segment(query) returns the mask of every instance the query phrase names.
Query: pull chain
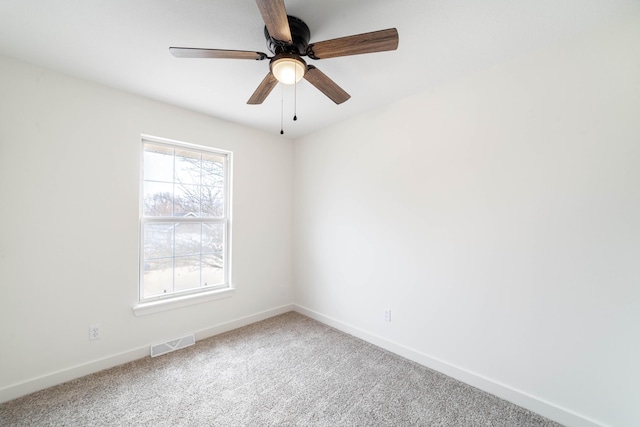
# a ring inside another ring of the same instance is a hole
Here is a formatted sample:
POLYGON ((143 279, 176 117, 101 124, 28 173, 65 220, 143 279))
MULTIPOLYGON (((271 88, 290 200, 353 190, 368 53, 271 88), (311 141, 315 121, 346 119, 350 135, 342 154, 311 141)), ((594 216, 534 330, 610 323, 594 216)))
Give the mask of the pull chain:
POLYGON ((293 120, 296 121, 297 121, 297 80, 298 82, 297 75, 297 67, 294 67, 295 78, 294 83, 294 115, 293 120))
POLYGON ((282 84, 280 84, 281 88, 281 127, 280 134, 282 135, 284 134, 283 127, 283 113, 284 95, 284 85, 282 84))

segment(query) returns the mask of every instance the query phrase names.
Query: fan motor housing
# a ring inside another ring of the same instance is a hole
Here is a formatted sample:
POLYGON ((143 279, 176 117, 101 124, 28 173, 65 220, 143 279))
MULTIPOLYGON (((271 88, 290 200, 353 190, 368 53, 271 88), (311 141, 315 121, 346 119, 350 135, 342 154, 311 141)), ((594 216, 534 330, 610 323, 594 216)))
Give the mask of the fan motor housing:
POLYGON ((266 27, 264 29, 264 36, 265 34, 267 48, 274 54, 287 53, 291 53, 300 55, 305 53, 310 39, 310 31, 305 22, 298 18, 288 15, 288 19, 292 40, 292 44, 288 44, 287 41, 280 41, 275 39, 270 36, 266 27))

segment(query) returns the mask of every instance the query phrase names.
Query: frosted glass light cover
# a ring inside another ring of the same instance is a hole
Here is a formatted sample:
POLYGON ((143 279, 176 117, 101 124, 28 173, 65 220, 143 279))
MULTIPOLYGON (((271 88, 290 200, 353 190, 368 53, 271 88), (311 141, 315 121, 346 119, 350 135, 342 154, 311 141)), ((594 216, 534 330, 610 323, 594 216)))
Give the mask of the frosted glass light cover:
POLYGON ((298 82, 303 78, 305 71, 304 64, 300 61, 290 58, 281 58, 274 61, 271 67, 271 71, 278 81, 284 84, 290 85, 298 82))

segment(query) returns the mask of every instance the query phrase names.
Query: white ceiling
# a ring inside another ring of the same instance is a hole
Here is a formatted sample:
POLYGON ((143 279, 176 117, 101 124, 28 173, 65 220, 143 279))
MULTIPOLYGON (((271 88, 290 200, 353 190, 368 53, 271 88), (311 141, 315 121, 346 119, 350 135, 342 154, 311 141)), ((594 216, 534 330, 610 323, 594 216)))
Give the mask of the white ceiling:
MULTIPOLYGON (((216 59, 177 59, 168 52, 170 46, 267 51, 261 17, 254 0, 0 0, 0 54, 92 81, 277 134, 280 128, 281 89, 277 87, 262 105, 246 105, 248 99, 268 71, 268 61, 216 59)), ((288 14, 301 18, 310 26, 312 42, 393 27, 398 29, 400 41, 397 51, 320 60, 308 60, 351 94, 352 98, 338 106, 304 80, 297 86, 297 122, 293 122, 293 90, 287 86, 284 101, 286 137, 296 138, 357 114, 477 71, 516 56, 640 12, 640 0, 403 0, 327 0, 321 1, 285 0, 288 14)))

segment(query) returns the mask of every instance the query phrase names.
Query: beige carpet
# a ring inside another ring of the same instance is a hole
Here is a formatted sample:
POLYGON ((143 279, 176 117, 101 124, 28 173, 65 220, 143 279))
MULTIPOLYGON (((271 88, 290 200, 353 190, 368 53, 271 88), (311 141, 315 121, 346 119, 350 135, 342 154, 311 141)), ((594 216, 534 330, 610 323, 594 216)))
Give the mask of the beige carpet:
POLYGON ((292 312, 198 342, 195 346, 152 359, 146 358, 41 391, 0 405, 0 426, 386 426, 555 426, 559 425, 540 416, 296 313, 292 312))

